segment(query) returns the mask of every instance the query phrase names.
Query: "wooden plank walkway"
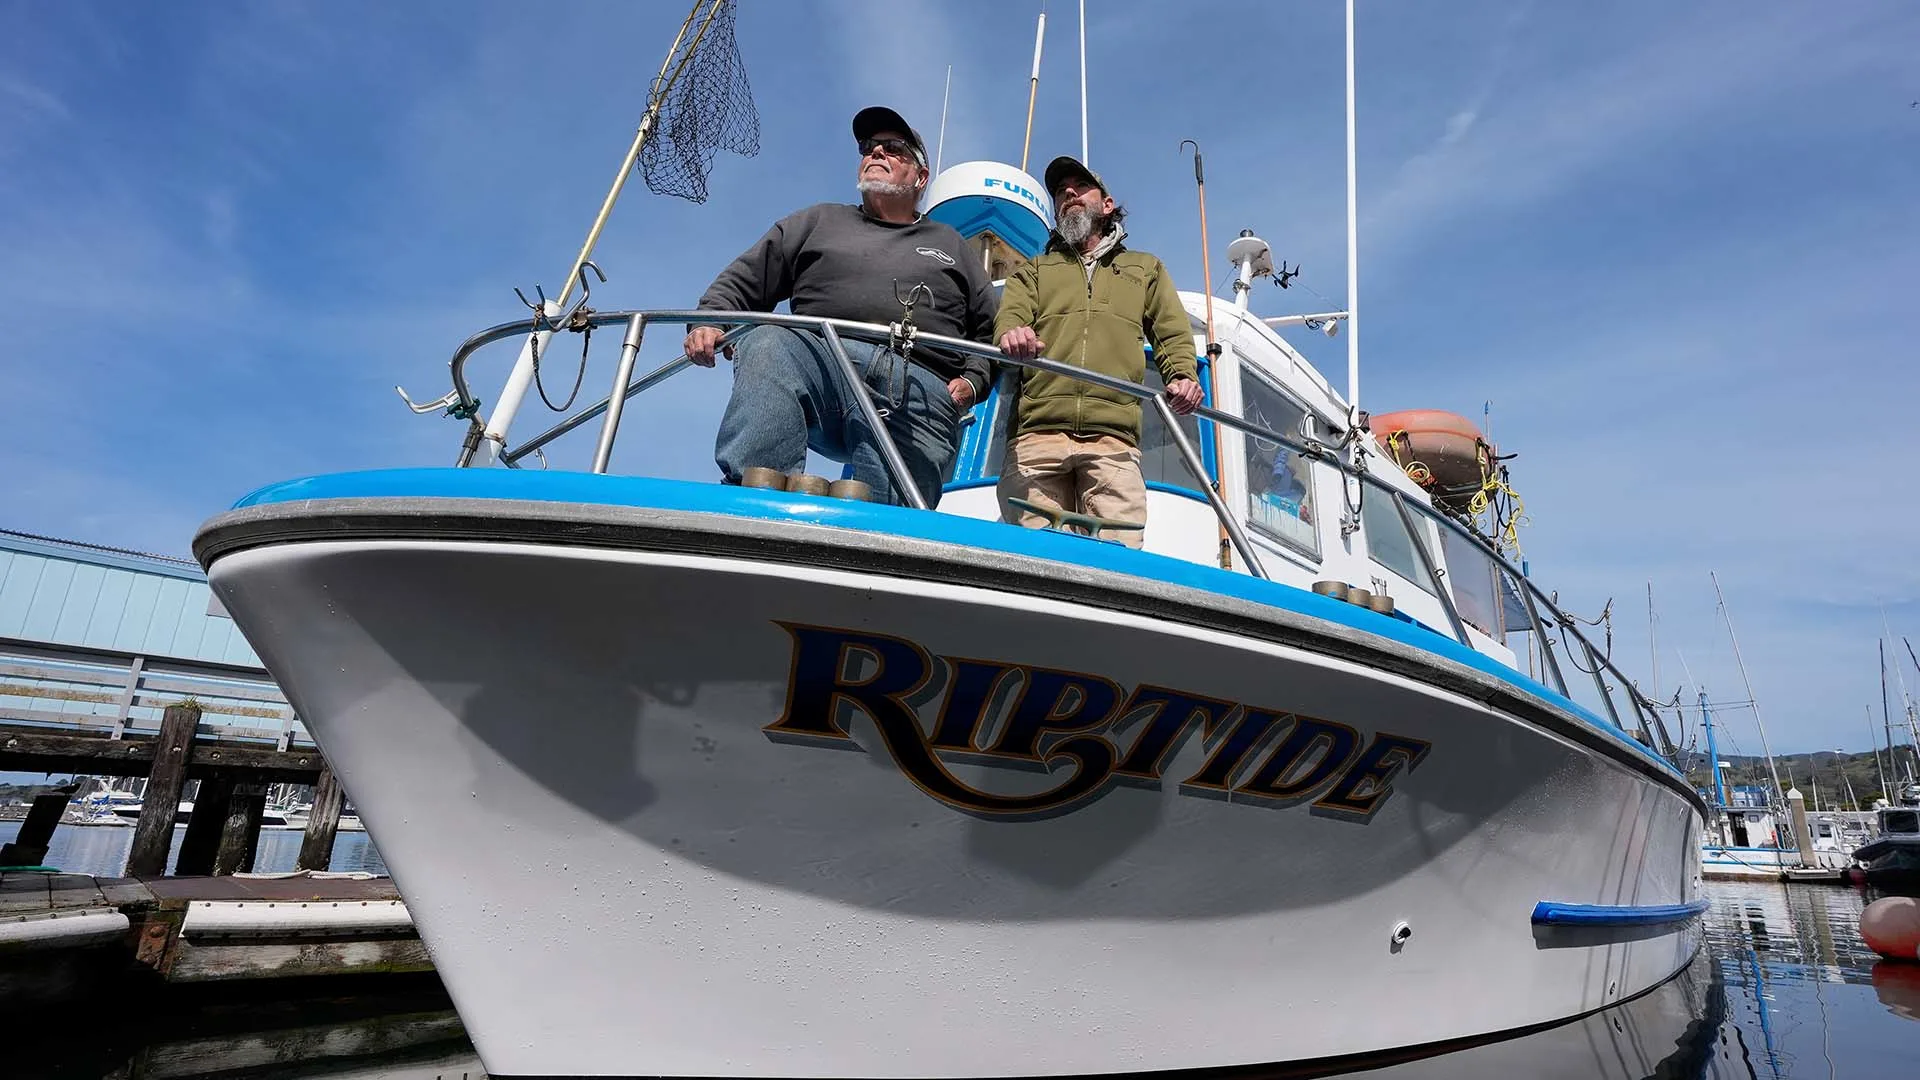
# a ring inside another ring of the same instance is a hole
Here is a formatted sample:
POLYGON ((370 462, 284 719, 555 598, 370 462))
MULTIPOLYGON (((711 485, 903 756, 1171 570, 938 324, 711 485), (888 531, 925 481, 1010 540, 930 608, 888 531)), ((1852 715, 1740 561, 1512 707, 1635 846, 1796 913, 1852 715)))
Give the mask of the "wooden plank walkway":
MULTIPOLYGON (((74 926, 111 920, 105 940, 98 933, 53 947, 37 944, 37 957, 94 955, 116 949, 137 969, 143 968, 171 984, 185 984, 302 978, 346 974, 400 974, 432 971, 431 957, 413 929, 392 879, 303 874, 266 876, 95 878, 87 875, 0 870, 0 953, 8 947, 8 929, 33 930, 51 920, 74 926), (209 930, 193 931, 192 920, 225 912, 256 921, 251 927, 220 919, 209 930)), ((0 1000, 17 989, 0 977, 0 1000)))
MULTIPOLYGON (((115 907, 96 879, 87 875, 0 870, 0 920, 51 913, 55 911, 115 907)), ((124 890, 116 890, 116 896, 131 896, 124 890)))
POLYGON ((96 878, 91 875, 0 870, 0 918, 96 907, 176 907, 197 901, 254 902, 329 902, 394 901, 403 899, 390 877, 365 878, 304 875, 267 876, 96 878))

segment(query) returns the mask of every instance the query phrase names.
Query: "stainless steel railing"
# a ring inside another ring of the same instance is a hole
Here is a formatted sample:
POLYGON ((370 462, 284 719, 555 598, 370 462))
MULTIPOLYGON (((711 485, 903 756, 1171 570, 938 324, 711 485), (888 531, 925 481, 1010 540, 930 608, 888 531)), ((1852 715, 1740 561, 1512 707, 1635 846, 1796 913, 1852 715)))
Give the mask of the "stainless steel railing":
MULTIPOLYGON (((499 324, 476 333, 461 344, 449 362, 454 391, 419 412, 442 406, 469 425, 456 466, 470 467, 486 431, 480 401, 471 392, 464 367, 485 345, 546 329, 584 330, 625 323, 620 361, 609 394, 516 447, 500 449, 500 460, 510 467, 598 417, 602 419, 591 472, 606 472, 627 400, 696 365, 683 355, 634 379, 633 369, 648 324, 729 326, 728 339, 754 325, 776 325, 815 332, 827 344, 876 438, 894 487, 917 509, 927 509, 841 338, 903 346, 926 349, 984 357, 995 363, 1049 372, 1101 386, 1152 404, 1249 572, 1263 580, 1270 577, 1253 544, 1214 484, 1207 484, 1204 464, 1160 392, 1151 387, 1040 357, 1015 360, 988 344, 919 331, 906 324, 883 325, 828 318, 764 312, 692 310, 630 310, 598 312, 575 310, 561 325, 530 319, 499 324)), ((1590 658, 1586 666, 1574 661, 1575 677, 1594 676, 1598 693, 1617 727, 1636 729, 1644 742, 1671 760, 1676 752, 1652 702, 1577 629, 1572 619, 1480 535, 1442 514, 1422 514, 1481 550, 1518 589, 1540 652, 1547 686, 1572 699, 1575 695, 1554 651, 1554 630, 1571 661, 1576 645, 1590 658), (1629 708, 1625 716, 1607 689, 1605 673, 1613 674, 1629 708)), ((1358 482, 1360 496, 1389 497, 1412 539, 1420 564, 1446 614, 1451 636, 1470 649, 1474 647, 1449 586, 1404 494, 1371 479, 1364 454, 1339 455, 1359 436, 1351 427, 1334 443, 1285 434, 1203 404, 1193 414, 1341 471, 1343 482, 1358 482)))

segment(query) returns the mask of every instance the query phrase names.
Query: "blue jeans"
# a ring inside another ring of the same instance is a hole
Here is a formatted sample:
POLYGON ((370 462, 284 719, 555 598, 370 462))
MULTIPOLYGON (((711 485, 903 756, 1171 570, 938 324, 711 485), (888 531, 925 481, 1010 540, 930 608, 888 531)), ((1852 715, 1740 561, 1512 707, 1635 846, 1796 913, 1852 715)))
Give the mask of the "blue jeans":
MULTIPOLYGON (((792 474, 805 468, 807 449, 851 466, 852 477, 869 485, 876 501, 907 505, 890 480, 882 454, 830 348, 812 332, 760 324, 734 340, 734 385, 716 440, 715 459, 727 483, 738 483, 744 469, 761 465, 792 474)), ((875 344, 842 340, 845 346, 928 508, 937 506, 945 476, 954 459, 960 417, 943 378, 875 344)))

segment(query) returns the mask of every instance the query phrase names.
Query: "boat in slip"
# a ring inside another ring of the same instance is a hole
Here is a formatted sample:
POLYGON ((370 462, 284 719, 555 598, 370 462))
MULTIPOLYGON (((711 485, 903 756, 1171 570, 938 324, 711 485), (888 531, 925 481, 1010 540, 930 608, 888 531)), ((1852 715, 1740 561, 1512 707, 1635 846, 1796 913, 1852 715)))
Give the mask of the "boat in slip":
MULTIPOLYGON (((311 476, 262 488, 204 526, 194 543, 211 583, 321 745, 379 846, 491 1075, 910 1077, 1096 1075, 1196 1069, 1362 1067, 1583 1017, 1662 986, 1696 956, 1704 801, 1671 762, 1674 750, 1649 702, 1477 525, 1462 491, 1423 487, 1418 430, 1384 447, 1361 413, 1246 304, 1183 292, 1210 396, 1194 416, 1176 417, 1158 388, 917 330, 911 293, 890 325, 754 312, 592 309, 583 290, 461 344, 441 408, 467 425, 455 466, 311 476), (932 348, 998 357, 1003 375, 966 416, 955 467, 936 508, 925 507, 869 398, 855 393, 907 506, 879 505, 821 477, 758 476, 738 486, 609 473, 626 401, 692 369, 686 356, 636 375, 645 336, 697 322, 739 327, 775 323, 817 335, 853 387, 861 383, 842 341, 880 341, 910 360, 932 348), (1141 448, 1150 488, 1143 550, 1084 533, 1098 521, 1007 525, 995 491, 1023 365, 1148 402, 1141 448), (510 432, 539 355, 562 356, 554 335, 622 330, 608 394, 529 439, 510 432), (501 395, 484 410, 467 369, 497 343, 522 343, 501 395), (597 432, 586 465, 564 469, 556 442, 597 432), (552 448, 552 468, 516 468, 552 448)), ((1035 253, 1051 227, 1039 180, 1004 164, 971 161, 939 174, 926 213, 955 226, 990 266, 1035 253)), ((1243 287, 1272 269, 1266 244, 1244 235, 1231 250, 1243 287)))

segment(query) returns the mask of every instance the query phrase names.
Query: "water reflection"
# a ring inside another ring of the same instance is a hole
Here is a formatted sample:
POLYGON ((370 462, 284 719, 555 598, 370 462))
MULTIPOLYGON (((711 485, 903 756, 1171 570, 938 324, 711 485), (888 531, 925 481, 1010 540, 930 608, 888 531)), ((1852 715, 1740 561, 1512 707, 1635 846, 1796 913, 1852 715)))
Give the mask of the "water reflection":
POLYGON ((1908 1026, 1920 1008, 1920 964, 1883 960, 1858 935, 1859 914, 1869 898, 1852 888, 1731 882, 1715 884, 1708 893, 1714 904, 1708 916, 1708 948, 1722 965, 1729 1008, 1728 1033, 1743 1042, 1750 1076, 1805 1078, 1909 1074, 1920 1042, 1920 1029, 1908 1026))
MULTIPOLYGON (((123 875, 135 828, 62 824, 55 831, 44 862, 65 872, 107 877, 123 875)), ((255 859, 255 873, 279 873, 294 870, 304 834, 300 829, 268 829, 260 830, 255 859)), ((384 876, 389 871, 365 832, 338 832, 330 868, 334 872, 361 871, 384 876)), ((20 829, 18 821, 0 821, 0 843, 12 841, 20 829)), ((185 834, 185 826, 175 826, 167 865, 171 868, 185 834)))

